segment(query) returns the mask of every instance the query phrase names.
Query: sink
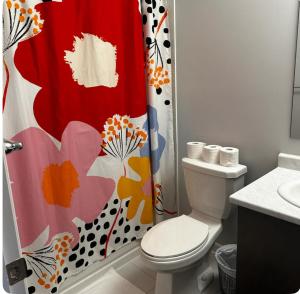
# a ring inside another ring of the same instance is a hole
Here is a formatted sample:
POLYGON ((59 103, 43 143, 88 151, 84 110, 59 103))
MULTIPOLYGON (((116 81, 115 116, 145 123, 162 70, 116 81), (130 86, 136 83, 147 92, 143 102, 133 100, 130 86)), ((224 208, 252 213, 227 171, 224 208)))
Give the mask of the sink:
POLYGON ((300 180, 295 180, 280 185, 278 189, 278 194, 285 200, 295 206, 300 208, 300 180))
POLYGON ((300 155, 295 155, 280 153, 278 157, 278 167, 274 169, 260 178, 241 189, 230 196, 230 202, 241 207, 263 214, 288 222, 295 224, 300 226, 300 155))

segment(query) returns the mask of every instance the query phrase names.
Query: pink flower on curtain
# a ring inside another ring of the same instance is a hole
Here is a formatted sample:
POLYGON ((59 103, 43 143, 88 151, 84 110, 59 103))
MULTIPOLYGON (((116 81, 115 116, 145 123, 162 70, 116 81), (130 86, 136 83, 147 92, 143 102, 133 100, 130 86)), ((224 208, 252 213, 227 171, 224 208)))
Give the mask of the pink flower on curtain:
POLYGON ((70 232, 73 236, 72 247, 78 242, 79 234, 73 218, 78 218, 88 223, 96 218, 112 195, 115 185, 114 180, 96 176, 87 176, 88 171, 101 150, 101 136, 96 130, 87 124, 80 122, 70 122, 63 132, 60 151, 55 145, 48 135, 42 130, 35 128, 26 129, 15 136, 11 140, 23 142, 24 146, 23 150, 10 154, 7 158, 17 221, 22 249, 29 245, 49 226, 48 242, 58 233, 70 232))

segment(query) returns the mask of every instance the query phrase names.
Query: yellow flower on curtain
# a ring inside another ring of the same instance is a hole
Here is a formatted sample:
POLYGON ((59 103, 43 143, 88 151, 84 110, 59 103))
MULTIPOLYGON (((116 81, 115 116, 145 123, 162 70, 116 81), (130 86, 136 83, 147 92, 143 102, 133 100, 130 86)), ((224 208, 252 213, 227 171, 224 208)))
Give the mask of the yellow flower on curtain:
POLYGON ((127 217, 130 220, 135 217, 136 214, 140 205, 143 205, 143 208, 140 220, 141 224, 148 224, 153 222, 153 214, 152 191, 152 183, 150 163, 149 157, 133 157, 128 160, 129 166, 140 176, 140 180, 138 181, 122 176, 119 180, 117 189, 119 197, 122 200, 130 197, 131 198, 128 206, 127 217))

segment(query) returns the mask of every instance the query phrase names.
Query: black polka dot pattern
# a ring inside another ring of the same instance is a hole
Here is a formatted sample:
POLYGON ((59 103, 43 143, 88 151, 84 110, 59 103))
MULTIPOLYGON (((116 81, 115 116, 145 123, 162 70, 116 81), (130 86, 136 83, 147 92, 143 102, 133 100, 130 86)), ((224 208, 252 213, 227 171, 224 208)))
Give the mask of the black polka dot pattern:
POLYGON ((90 224, 86 224, 85 227, 86 230, 90 230, 93 226, 93 223, 88 223, 90 224))
MULTIPOLYGON (((59 287, 68 276, 81 271, 95 262, 103 259, 109 255, 114 253, 120 248, 137 239, 142 237, 149 226, 140 224, 139 219, 128 220, 126 217, 130 200, 123 201, 121 202, 117 197, 113 197, 101 212, 97 218, 91 222, 85 223, 76 218, 76 223, 79 234, 79 241, 69 252, 65 259, 65 262, 60 269, 60 273, 57 277, 56 281, 46 293, 59 293, 59 287)), ((36 293, 36 283, 32 285, 28 285, 28 293, 36 293)), ((38 294, 41 291, 39 287, 38 294)), ((42 288, 42 292, 46 289, 42 288)))
POLYGON ((36 289, 34 286, 30 286, 28 289, 28 293, 30 294, 35 293, 36 289))
POLYGON ((98 257, 104 257, 128 243, 132 240, 142 237, 148 226, 146 225, 137 224, 135 219, 129 220, 126 218, 128 206, 129 206, 130 200, 121 201, 116 197, 109 201, 97 218, 93 222, 85 224, 86 223, 78 223, 78 227, 81 228, 79 245, 75 245, 76 249, 69 257, 69 262, 76 268, 86 267, 87 260, 90 265, 98 257), (109 237, 109 245, 107 243, 109 237))
POLYGON ((77 255, 75 253, 69 256, 69 261, 71 262, 76 260, 77 259, 77 255))
POLYGON ((95 234, 91 233, 87 236, 87 241, 89 242, 95 239, 95 234))
POLYGON ((117 212, 118 211, 114 208, 110 210, 110 214, 113 215, 115 215, 117 212))
POLYGON ((84 259, 80 259, 76 262, 75 266, 76 264, 76 268, 77 268, 81 267, 84 263, 84 259))
POLYGON ((79 248, 79 243, 77 244, 76 245, 72 250, 73 251, 77 251, 79 248))
MULTIPOLYGON (((142 0, 141 3, 143 17, 144 33, 144 40, 147 51, 146 56, 147 57, 146 64, 147 76, 149 83, 150 94, 152 89, 154 95, 163 97, 166 87, 171 87, 171 74, 172 70, 171 65, 171 59, 170 57, 171 53, 170 30, 168 22, 168 9, 165 2, 161 0, 160 1, 154 0, 142 0)), ((164 106, 169 106, 170 104, 163 103, 164 106)), ((169 88, 167 92, 171 92, 169 88)))
POLYGON ((170 48, 171 44, 170 41, 166 40, 165 40, 163 44, 166 48, 170 48))

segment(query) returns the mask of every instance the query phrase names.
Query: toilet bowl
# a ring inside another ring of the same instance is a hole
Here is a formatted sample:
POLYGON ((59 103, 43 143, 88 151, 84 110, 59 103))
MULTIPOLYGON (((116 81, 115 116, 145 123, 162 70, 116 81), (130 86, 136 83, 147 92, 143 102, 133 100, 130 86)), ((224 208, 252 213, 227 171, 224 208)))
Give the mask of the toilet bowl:
POLYGON ((208 258, 208 253, 222 230, 222 225, 220 221, 211 217, 194 212, 189 215, 184 215, 167 220, 160 223, 147 232, 141 243, 141 255, 146 265, 152 270, 157 272, 155 294, 196 293, 200 293, 199 288, 205 289, 210 283, 212 279, 206 281, 206 283, 200 283, 203 276, 205 276, 213 271, 209 269, 208 258), (174 285, 175 281, 180 281, 184 282, 186 286, 184 291, 180 291, 179 287, 174 285), (188 281, 184 274, 192 270, 196 276, 188 281))
POLYGON ((183 165, 185 180, 189 201, 192 208, 192 213, 188 215, 183 215, 158 223, 150 230, 145 234, 141 242, 141 255, 146 265, 153 270, 157 272, 155 294, 172 294, 195 293, 202 293, 212 280, 213 276, 212 271, 209 266, 208 257, 211 249, 222 230, 222 219, 228 217, 230 210, 228 196, 244 186, 244 175, 247 170, 246 166, 238 165, 234 167, 225 167, 196 160, 184 158, 183 165))
POLYGON ((205 215, 196 214, 195 212, 188 216, 184 215, 167 220, 160 223, 147 232, 141 242, 141 254, 148 267, 155 271, 179 271, 197 261, 207 253, 221 232, 222 228, 221 222, 205 215))

